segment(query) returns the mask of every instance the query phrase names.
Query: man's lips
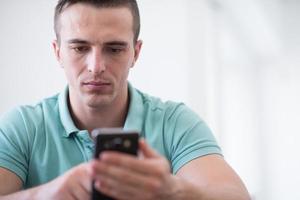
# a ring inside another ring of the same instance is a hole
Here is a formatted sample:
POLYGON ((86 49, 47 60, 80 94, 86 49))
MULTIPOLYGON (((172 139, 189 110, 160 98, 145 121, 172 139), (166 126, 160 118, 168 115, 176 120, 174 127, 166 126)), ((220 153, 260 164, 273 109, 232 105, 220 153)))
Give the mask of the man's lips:
POLYGON ((109 82, 97 81, 87 81, 89 82, 84 82, 83 85, 92 86, 106 86, 111 84, 109 82))

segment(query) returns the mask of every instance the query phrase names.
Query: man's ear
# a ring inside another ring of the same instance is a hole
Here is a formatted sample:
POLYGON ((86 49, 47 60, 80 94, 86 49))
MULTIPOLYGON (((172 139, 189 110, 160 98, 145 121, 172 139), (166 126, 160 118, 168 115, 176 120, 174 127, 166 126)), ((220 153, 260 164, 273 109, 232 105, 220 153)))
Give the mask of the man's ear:
POLYGON ((134 48, 134 62, 133 62, 131 67, 133 67, 135 63, 138 59, 142 46, 143 42, 142 40, 138 40, 135 45, 134 48))
POLYGON ((54 40, 52 43, 52 45, 54 52, 55 55, 57 60, 60 64, 60 66, 62 66, 60 54, 60 46, 57 40, 54 40))

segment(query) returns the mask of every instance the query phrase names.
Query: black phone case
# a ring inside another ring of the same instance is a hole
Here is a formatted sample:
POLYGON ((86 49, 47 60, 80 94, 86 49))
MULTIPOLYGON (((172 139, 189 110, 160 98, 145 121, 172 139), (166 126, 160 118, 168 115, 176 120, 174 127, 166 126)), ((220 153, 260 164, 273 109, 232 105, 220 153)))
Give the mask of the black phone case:
MULTIPOLYGON (((101 134, 101 131, 100 132, 96 137, 96 146, 95 151, 94 158, 98 158, 101 152, 105 151, 106 150, 117 151, 130 154, 133 155, 137 155, 138 147, 138 142, 139 134, 136 132, 114 133, 110 134, 106 132, 105 134, 101 134), (128 142, 129 140, 130 144, 130 147, 125 147, 119 142, 124 142, 124 141, 128 142), (114 145, 115 142, 118 145, 114 145)), ((93 182, 92 195, 92 200, 116 200, 97 191, 94 187, 94 184, 93 182)))

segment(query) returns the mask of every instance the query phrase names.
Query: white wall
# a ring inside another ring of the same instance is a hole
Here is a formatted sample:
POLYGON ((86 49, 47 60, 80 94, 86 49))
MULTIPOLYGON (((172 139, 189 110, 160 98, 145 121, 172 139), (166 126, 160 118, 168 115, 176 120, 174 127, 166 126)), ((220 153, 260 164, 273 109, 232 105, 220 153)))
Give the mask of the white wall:
POLYGON ((170 99, 180 101, 188 101, 188 74, 187 67, 188 59, 188 45, 187 30, 186 3, 180 0, 172 1, 172 3, 168 0, 159 0, 159 7, 156 1, 140 1, 140 8, 142 23, 141 38, 144 42, 140 58, 136 66, 131 72, 129 79, 135 86, 153 95, 161 97, 163 99, 170 99))
MULTIPOLYGON (((300 199, 297 184, 300 180, 297 171, 300 167, 300 162, 297 155, 300 150, 296 142, 300 140, 298 125, 300 109, 299 105, 300 95, 300 61, 298 57, 300 50, 299 1, 295 0, 284 1, 280 0, 205 0, 201 1, 187 0, 165 0, 155 1, 139 0, 142 20, 142 30, 141 34, 144 44, 140 59, 131 72, 129 80, 137 87, 149 93, 162 98, 185 102, 203 117, 213 130, 223 149, 225 157, 242 178, 253 196, 257 200, 293 200, 300 199)), ((63 73, 56 62, 50 42, 54 39, 52 18, 55 1, 43 0, 7 0, 0 3, 0 82, 1 99, 0 104, 0 114, 19 104, 28 104, 59 92, 66 84, 63 73)))
POLYGON ((300 149, 296 144, 300 138, 299 134, 300 129, 298 125, 300 121, 299 115, 300 107, 299 103, 300 95, 300 69, 299 62, 300 42, 299 1, 263 0, 239 1, 228 0, 219 2, 219 6, 216 12, 217 18, 216 23, 219 35, 215 38, 218 42, 218 56, 219 62, 218 69, 220 81, 218 86, 220 101, 220 139, 227 159, 241 175, 245 181, 254 199, 281 200, 286 199, 295 200, 300 198, 299 192, 297 192, 300 177, 297 171, 300 165, 300 160, 297 155, 300 149))
POLYGON ((0 43, 2 47, 0 50, 0 78, 1 82, 0 87, 1 95, 0 114, 8 110, 12 107, 18 104, 24 104, 37 101, 43 97, 51 95, 59 91, 65 83, 63 76, 63 72, 56 63, 54 55, 51 47, 51 43, 54 36, 52 29, 52 18, 54 3, 50 1, 36 1, 32 0, 28 1, 23 1, 11 0, 9 1, 1 1, 0 6, 0 43))

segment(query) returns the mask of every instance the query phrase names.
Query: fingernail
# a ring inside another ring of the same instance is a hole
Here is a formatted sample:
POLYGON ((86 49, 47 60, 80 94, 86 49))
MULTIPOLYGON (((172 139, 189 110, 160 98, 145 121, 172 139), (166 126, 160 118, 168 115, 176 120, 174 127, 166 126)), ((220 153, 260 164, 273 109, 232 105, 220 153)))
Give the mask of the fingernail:
POLYGON ((105 160, 107 158, 107 154, 103 152, 103 153, 100 154, 99 157, 100 160, 105 160))
POLYGON ((97 188, 99 191, 101 188, 101 183, 98 179, 98 181, 96 181, 94 185, 96 189, 97 188))
POLYGON ((102 160, 104 157, 104 153, 102 153, 99 155, 99 159, 102 160))

